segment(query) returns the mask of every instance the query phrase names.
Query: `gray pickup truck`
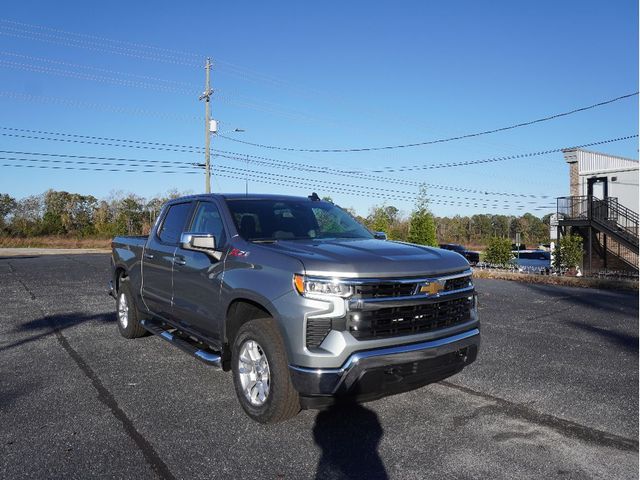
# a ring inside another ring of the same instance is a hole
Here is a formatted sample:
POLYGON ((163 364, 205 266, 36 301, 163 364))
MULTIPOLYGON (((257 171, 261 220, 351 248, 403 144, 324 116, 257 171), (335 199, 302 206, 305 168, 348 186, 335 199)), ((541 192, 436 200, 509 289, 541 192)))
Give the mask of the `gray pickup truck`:
POLYGON ((247 415, 261 423, 274 423, 296 415, 301 408, 323 408, 337 402, 363 402, 414 389, 456 374, 476 359, 480 342, 477 299, 468 262, 460 255, 451 251, 386 240, 382 233, 371 233, 344 210, 313 196, 236 195, 197 195, 171 200, 164 206, 148 237, 116 237, 112 243, 112 277, 109 283, 110 294, 116 298, 118 327, 124 338, 136 338, 150 331, 208 364, 232 372, 237 396, 247 415))

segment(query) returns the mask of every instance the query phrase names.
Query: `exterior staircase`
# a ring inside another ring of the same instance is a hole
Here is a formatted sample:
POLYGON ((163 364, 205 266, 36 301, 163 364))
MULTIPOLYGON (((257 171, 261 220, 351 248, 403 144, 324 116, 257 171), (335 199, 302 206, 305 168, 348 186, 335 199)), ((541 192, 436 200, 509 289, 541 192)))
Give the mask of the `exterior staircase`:
POLYGON ((639 233, 639 218, 637 213, 620 204, 617 198, 613 197, 601 199, 591 196, 573 196, 557 198, 558 228, 565 233, 567 228, 582 236, 585 241, 585 266, 591 271, 597 269, 631 270, 638 271, 639 233))

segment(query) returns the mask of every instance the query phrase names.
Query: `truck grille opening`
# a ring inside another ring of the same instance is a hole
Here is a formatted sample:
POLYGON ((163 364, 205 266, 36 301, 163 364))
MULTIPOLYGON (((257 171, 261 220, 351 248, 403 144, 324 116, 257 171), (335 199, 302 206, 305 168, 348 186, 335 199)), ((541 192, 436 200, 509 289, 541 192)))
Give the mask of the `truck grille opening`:
POLYGON ((356 285, 355 289, 355 295, 361 298, 377 298, 384 297, 409 296, 414 294, 417 283, 377 283, 373 284, 356 285))
MULTIPOLYGON (((407 283, 391 282, 386 282, 358 285, 355 286, 354 297, 363 299, 382 298, 388 298, 418 295, 419 287, 425 283, 416 281, 407 283)), ((466 288, 472 286, 472 278, 470 274, 462 277, 454 278, 445 281, 444 291, 452 291, 466 288)))
POLYGON ((332 323, 331 319, 319 318, 321 319, 307 319, 306 334, 306 344, 308 348, 318 348, 320 345, 332 329, 332 323))
POLYGON ((445 286, 444 290, 447 291, 457 290, 469 287, 472 285, 472 278, 469 274, 469 276, 460 277, 452 279, 450 279, 445 282, 445 286))
POLYGON ((351 334, 358 340, 367 340, 423 333, 457 325, 471 320, 471 312, 473 301, 466 297, 427 304, 384 308, 371 311, 350 311, 348 322, 348 328, 351 334))

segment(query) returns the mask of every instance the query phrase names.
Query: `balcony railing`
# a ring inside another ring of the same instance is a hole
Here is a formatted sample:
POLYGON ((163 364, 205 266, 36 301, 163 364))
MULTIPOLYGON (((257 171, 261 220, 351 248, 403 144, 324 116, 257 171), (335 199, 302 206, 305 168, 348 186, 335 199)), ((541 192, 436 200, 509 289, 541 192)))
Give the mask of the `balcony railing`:
POLYGON ((601 227, 618 236, 637 247, 638 243, 639 214, 618 203, 618 198, 612 197, 601 199, 591 196, 574 196, 570 197, 561 197, 557 199, 558 221, 586 221, 596 223, 601 227))

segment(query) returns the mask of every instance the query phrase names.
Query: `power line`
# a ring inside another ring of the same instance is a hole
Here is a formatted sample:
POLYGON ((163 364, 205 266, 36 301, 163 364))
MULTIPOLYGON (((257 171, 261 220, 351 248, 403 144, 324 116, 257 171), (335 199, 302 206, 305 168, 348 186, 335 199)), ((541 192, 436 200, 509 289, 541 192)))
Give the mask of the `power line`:
POLYGON ((185 93, 191 95, 197 93, 197 90, 190 90, 169 85, 160 85, 156 83, 145 82, 138 80, 132 80, 124 78, 112 77, 53 67, 22 63, 5 60, 0 60, 0 66, 39 73, 43 73, 84 80, 88 80, 93 82, 108 83, 123 86, 157 90, 166 92, 185 93))
POLYGON ((319 167, 301 163, 275 159, 259 156, 216 150, 213 154, 218 157, 235 160, 242 162, 248 162, 279 169, 290 170, 292 167, 298 170, 331 175, 344 176, 369 181, 373 181, 417 187, 423 185, 430 188, 469 193, 488 195, 530 198, 539 198, 544 199, 556 197, 549 195, 538 195, 527 193, 517 192, 519 193, 475 189, 463 187, 438 184, 373 175, 363 172, 334 169, 326 167, 319 167))
MULTIPOLYGON (((164 161, 115 157, 108 157, 80 155, 26 152, 0 151, 0 153, 9 154, 40 156, 62 158, 66 160, 47 158, 43 159, 37 158, 13 157, 0 157, 0 160, 39 163, 73 164, 127 167, 164 168, 165 166, 182 169, 192 169, 199 164, 174 161, 164 161), (109 162, 99 161, 86 161, 89 160, 109 160, 109 162), (144 164, 152 164, 151 167, 144 164)), ((384 188, 315 180, 316 183, 343 188, 352 192, 356 189, 363 190, 368 193, 388 194, 396 198, 401 198, 408 201, 415 197, 415 192, 388 189, 384 188)), ((221 165, 217 165, 217 171, 221 171, 245 175, 249 174, 253 177, 268 178, 274 178, 298 183, 309 181, 307 179, 289 175, 271 173, 244 169, 221 165)), ((433 201, 443 199, 464 200, 496 204, 501 202, 516 206, 521 206, 525 203, 517 200, 513 201, 493 199, 430 194, 429 198, 433 201)), ((526 204, 539 206, 540 202, 530 201, 526 204)))
MULTIPOLYGON (((126 148, 147 149, 188 153, 202 153, 203 149, 196 146, 113 138, 55 132, 0 126, 0 130, 6 130, 14 132, 22 132, 56 136, 62 136, 71 138, 49 138, 36 135, 26 135, 14 133, 0 133, 1 136, 73 143, 88 144, 126 148)), ((370 170, 375 173, 384 173, 456 167, 518 159, 562 152, 566 147, 509 156, 459 162, 453 162, 438 164, 390 168, 383 170, 370 170)), ((583 144, 571 148, 585 148, 598 145, 606 144, 638 137, 637 134, 583 144)), ((336 170, 340 175, 348 175, 354 172, 336 170)), ((485 193, 508 194, 505 192, 487 192, 485 193)), ((276 162, 285 162, 287 161, 270 159, 276 162)), ((245 155, 241 159, 246 161, 245 155)), ((268 157, 255 157, 265 159, 268 157)), ((324 173, 330 173, 329 169, 324 173)))
MULTIPOLYGON (((553 196, 518 193, 496 192, 434 184, 424 182, 399 180, 387 177, 367 176, 367 178, 363 178, 359 176, 352 176, 355 178, 409 186, 419 187, 424 185, 428 188, 441 189, 446 191, 450 191, 483 195, 490 196, 501 196, 544 199, 555 198, 553 196)), ((42 152, 33 152, 6 150, 0 150, 0 154, 22 155, 51 157, 62 158, 73 158, 99 160, 103 160, 172 165, 193 165, 193 163, 150 159, 138 159, 122 157, 106 157, 90 155, 78 155, 42 152)), ((252 159, 252 155, 241 156, 241 154, 227 155, 218 153, 214 153, 215 157, 238 160, 244 163, 255 163, 262 166, 281 168, 290 171, 292 166, 286 164, 280 165, 252 159)), ((351 172, 334 171, 326 171, 321 168, 311 169, 307 169, 303 167, 297 166, 295 171, 311 171, 315 173, 329 173, 334 175, 347 176, 351 172)))
POLYGON ((106 104, 102 103, 88 102, 69 98, 40 95, 10 91, 0 91, 0 97, 8 98, 14 100, 33 102, 46 102, 56 104, 65 105, 78 108, 83 108, 101 110, 121 114, 139 116, 146 116, 162 118, 185 120, 200 120, 200 117, 193 115, 184 115, 172 112, 167 112, 157 111, 139 108, 132 108, 106 104))
POLYGON ((115 44, 127 45, 140 48, 156 50, 178 56, 186 56, 184 55, 200 58, 200 55, 190 52, 145 44, 104 37, 83 33, 73 32, 40 25, 32 24, 6 19, 0 19, 0 23, 10 24, 12 25, 40 30, 45 30, 69 36, 76 36, 99 41, 117 43, 115 44))
POLYGON ((198 61, 188 61, 180 56, 172 56, 154 52, 145 52, 140 49, 129 48, 116 45, 106 45, 102 43, 75 38, 70 35, 77 35, 70 32, 64 35, 41 32, 31 31, 27 29, 8 25, 0 25, 0 35, 8 36, 25 39, 35 40, 65 46, 69 46, 94 51, 120 55, 147 60, 156 61, 178 65, 193 67, 198 66, 198 61))
MULTIPOLYGON (((12 127, 0 126, 0 130, 31 133, 55 136, 70 137, 72 140, 2 133, 0 135, 24 138, 94 144, 93 142, 85 142, 77 139, 102 140, 110 142, 128 143, 133 145, 121 145, 110 143, 94 143, 98 145, 115 146, 127 148, 143 148, 191 153, 202 153, 203 149, 196 146, 115 138, 45 131, 12 127)), ((457 162, 449 162, 437 164, 396 167, 388 167, 383 170, 369 170, 374 173, 397 172, 426 169, 447 168, 497 162, 543 155, 561 152, 568 148, 586 148, 636 138, 638 134, 587 143, 569 147, 563 147, 534 152, 482 159, 457 162)), ((349 171, 338 170, 341 175, 349 171)), ((287 162, 281 160, 278 162, 287 162)))
POLYGON ((20 128, 0 126, 0 130, 43 135, 67 137, 68 138, 45 138, 38 136, 31 136, 16 134, 1 133, 0 135, 14 137, 56 141, 76 143, 85 143, 98 145, 115 146, 126 148, 136 148, 162 150, 191 153, 203 153, 203 148, 198 146, 144 141, 85 135, 60 132, 52 132, 37 130, 20 128), (97 140, 108 142, 116 142, 119 144, 109 143, 98 143, 97 140), (121 143, 126 145, 119 145, 121 143))
MULTIPOLYGON (((82 167, 41 165, 5 164, 0 165, 4 167, 27 168, 84 171, 90 171, 128 173, 150 173, 173 174, 183 173, 186 174, 201 174, 200 170, 186 170, 182 171, 164 170, 164 171, 149 169, 144 170, 129 168, 124 169, 120 168, 103 168, 93 165, 89 167, 82 167)), ((321 182, 310 180, 295 181, 293 180, 266 178, 260 175, 253 175, 252 180, 262 183, 293 187, 310 186, 314 188, 319 187, 326 191, 333 193, 348 194, 354 194, 353 188, 345 188, 338 186, 326 185, 321 182)), ((478 207, 494 209, 525 210, 524 206, 503 205, 489 204, 481 201, 472 203, 468 202, 439 200, 430 200, 431 203, 464 207, 478 207)), ((390 200, 410 201, 415 200, 411 197, 373 192, 368 192, 367 195, 378 198, 390 200)), ((240 180, 244 180, 246 176, 225 172, 217 174, 225 178, 230 178, 240 180)), ((532 210, 547 210, 556 206, 538 206, 530 208, 532 210)))
MULTIPOLYGON (((185 153, 202 153, 201 147, 189 146, 181 146, 173 144, 165 144, 154 142, 141 142, 144 143, 152 143, 153 145, 122 144, 100 141, 94 141, 80 140, 73 138, 50 138, 38 136, 6 133, 0 133, 1 136, 6 136, 31 139, 96 145, 103 146, 112 146, 126 148, 147 149, 185 153), (154 145, 175 145, 175 147, 163 147, 154 145), (185 147, 183 148, 174 148, 176 147, 185 147)), ((458 189, 460 188, 431 184, 425 184, 427 187, 487 195, 499 195, 532 198, 549 198, 546 196, 538 196, 530 194, 514 194, 503 192, 491 192, 468 189, 458 189)), ((355 175, 350 172, 346 172, 325 170, 310 170, 319 173, 327 173, 335 175, 349 176, 366 180, 381 181, 389 183, 404 184, 408 184, 401 181, 380 177, 365 178, 367 176, 355 175)), ((216 154, 218 156, 246 161, 246 157, 232 156, 216 154)), ((110 139, 115 141, 130 142, 137 142, 132 140, 114 139, 110 139)), ((96 139, 103 139, 110 140, 106 137, 95 137, 81 136, 96 139)), ((422 185, 419 181, 408 185, 417 186, 422 185)), ((75 137, 79 136, 74 134, 58 134, 61 135, 67 135, 75 137)), ((260 164, 266 163, 252 160, 248 161, 260 164)), ((20 130, 28 130, 26 129, 17 129, 20 130)))
POLYGON ((81 64, 41 57, 37 57, 8 51, 0 51, 0 55, 38 62, 43 62, 51 64, 97 71, 114 75, 133 77, 145 81, 157 82, 171 84, 178 86, 186 87, 190 89, 197 90, 195 86, 186 82, 156 77, 147 75, 143 75, 117 70, 107 69, 102 67, 98 67, 90 65, 81 64))
POLYGON ((494 129, 487 130, 456 136, 426 141, 422 141, 413 143, 372 147, 348 148, 319 148, 313 149, 309 148, 287 147, 262 144, 250 142, 222 135, 219 137, 235 142, 260 148, 276 150, 299 152, 320 153, 342 153, 371 151, 388 150, 424 146, 455 141, 496 133, 544 122, 607 105, 612 103, 638 95, 639 91, 620 96, 590 105, 578 108, 565 112, 551 115, 537 119, 494 129))
POLYGON ((468 161, 454 162, 448 162, 439 164, 407 166, 403 167, 387 167, 381 170, 369 170, 375 173, 398 172, 422 170, 458 167, 481 164, 499 162, 509 160, 527 158, 555 153, 559 153, 568 148, 586 148, 630 139, 639 137, 637 134, 627 136, 604 140, 568 147, 564 147, 541 151, 498 157, 494 157, 485 159, 468 161))

